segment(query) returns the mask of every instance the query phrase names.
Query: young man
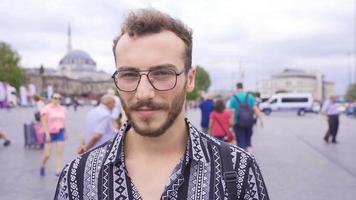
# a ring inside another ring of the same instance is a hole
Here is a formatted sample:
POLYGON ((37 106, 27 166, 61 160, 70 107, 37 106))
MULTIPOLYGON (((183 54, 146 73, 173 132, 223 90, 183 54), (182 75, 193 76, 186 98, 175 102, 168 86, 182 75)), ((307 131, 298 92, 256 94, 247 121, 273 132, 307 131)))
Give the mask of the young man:
POLYGON ((115 57, 117 70, 113 76, 124 109, 128 120, 120 129, 114 140, 82 155, 65 167, 58 183, 55 199, 143 199, 147 200, 168 199, 222 199, 226 196, 230 199, 269 199, 264 182, 258 167, 253 157, 240 149, 218 141, 199 131, 186 119, 184 105, 187 92, 192 91, 194 87, 195 71, 191 66, 192 46, 192 32, 181 22, 153 9, 144 9, 130 14, 122 26, 121 33, 114 41, 113 49, 115 57))
POLYGON ((236 83, 236 93, 231 97, 230 102, 230 108, 234 109, 234 126, 233 128, 236 135, 236 141, 238 146, 250 152, 252 147, 251 140, 252 135, 253 131, 253 127, 254 123, 251 118, 255 116, 259 119, 261 128, 263 125, 261 115, 261 113, 256 105, 254 97, 243 90, 243 83, 236 83), (246 108, 239 108, 244 106, 246 108), (251 114, 251 117, 247 116, 251 114), (249 117, 251 119, 245 119, 249 117))

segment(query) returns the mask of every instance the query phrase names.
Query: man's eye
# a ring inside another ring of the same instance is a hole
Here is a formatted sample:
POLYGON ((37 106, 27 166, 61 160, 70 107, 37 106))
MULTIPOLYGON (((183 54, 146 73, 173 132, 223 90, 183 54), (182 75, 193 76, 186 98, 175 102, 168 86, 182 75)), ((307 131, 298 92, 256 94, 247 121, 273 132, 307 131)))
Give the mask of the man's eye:
POLYGON ((153 70, 155 71, 151 71, 151 75, 155 77, 163 77, 170 76, 174 76, 175 74, 173 70, 153 70))

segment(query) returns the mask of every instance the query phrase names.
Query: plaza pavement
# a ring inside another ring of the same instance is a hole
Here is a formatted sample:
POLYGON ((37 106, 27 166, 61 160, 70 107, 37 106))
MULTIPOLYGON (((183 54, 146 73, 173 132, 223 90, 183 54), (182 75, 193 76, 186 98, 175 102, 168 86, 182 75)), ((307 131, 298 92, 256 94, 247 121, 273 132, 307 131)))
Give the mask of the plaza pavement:
MULTIPOLYGON (((271 117, 264 116, 264 128, 256 127, 253 136, 254 154, 259 164, 269 191, 270 198, 274 200, 326 200, 330 199, 351 200, 356 199, 356 119, 342 116, 338 139, 340 143, 336 145, 327 144, 321 139, 326 130, 326 120, 322 115, 308 114, 303 117, 297 117, 295 113, 272 113, 271 117)), ((57 178, 54 174, 54 148, 47 167, 47 176, 42 179, 39 175, 39 168, 42 157, 42 151, 24 149, 23 128, 23 123, 32 121, 34 109, 30 108, 15 108, 11 110, 0 110, 0 127, 4 129, 12 141, 11 146, 6 148, 0 145, 0 200, 11 200, 15 199, 24 200, 42 200, 53 199, 57 178)), ((65 145, 64 161, 69 163, 76 155, 76 151, 79 141, 79 136, 86 113, 89 111, 90 107, 82 107, 75 113, 71 107, 68 114, 67 126, 69 138, 65 145)), ((188 116, 195 125, 199 125, 200 115, 199 110, 190 110, 188 116)))

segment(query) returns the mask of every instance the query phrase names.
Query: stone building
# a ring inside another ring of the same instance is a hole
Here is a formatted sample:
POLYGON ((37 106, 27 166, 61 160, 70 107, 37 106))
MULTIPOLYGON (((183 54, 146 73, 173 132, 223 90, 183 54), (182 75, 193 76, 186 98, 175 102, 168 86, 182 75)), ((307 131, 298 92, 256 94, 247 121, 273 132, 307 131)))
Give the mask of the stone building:
POLYGON ((43 94, 47 89, 48 85, 52 87, 54 92, 58 92, 66 96, 89 95, 98 95, 105 94, 109 88, 115 89, 115 86, 110 74, 106 73, 107 72, 97 70, 97 65, 94 59, 86 52, 82 50, 72 50, 70 26, 68 32, 68 36, 67 53, 60 60, 57 69, 51 68, 37 68, 27 69, 27 73, 29 78, 29 82, 35 85, 37 89, 37 93, 43 94))
POLYGON ((330 81, 325 81, 323 75, 319 72, 307 72, 302 70, 286 69, 284 71, 278 74, 272 75, 271 79, 261 81, 258 85, 258 89, 261 95, 261 98, 268 98, 277 92, 281 92, 283 91, 293 93, 311 93, 314 99, 321 101, 330 95, 334 94, 334 83, 330 81))
POLYGON ((28 73, 30 81, 29 82, 33 84, 37 87, 37 91, 41 94, 46 91, 48 86, 52 86, 54 92, 58 92, 66 96, 76 96, 80 95, 89 96, 93 95, 95 96, 105 94, 109 88, 115 89, 115 86, 112 80, 93 81, 89 80, 72 79, 65 76, 53 75, 43 74, 45 75, 30 73, 28 73))

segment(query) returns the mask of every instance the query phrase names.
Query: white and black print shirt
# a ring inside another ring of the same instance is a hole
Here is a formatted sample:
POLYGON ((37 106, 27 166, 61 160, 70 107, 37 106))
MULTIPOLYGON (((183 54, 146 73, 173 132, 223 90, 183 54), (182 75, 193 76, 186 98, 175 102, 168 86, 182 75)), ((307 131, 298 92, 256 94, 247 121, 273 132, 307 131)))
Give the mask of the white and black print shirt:
MULTIPOLYGON (((224 177, 223 178, 222 159, 231 159, 232 166, 230 167, 237 173, 236 186, 236 195, 238 199, 261 200, 267 200, 269 199, 265 185, 262 176, 254 158, 249 154, 235 146, 229 145, 230 154, 228 158, 223 158, 220 152, 221 142, 199 131, 186 119, 189 130, 189 139, 185 154, 184 156, 176 166, 161 196, 161 199, 197 200, 230 199, 224 177)), ((103 145, 78 157, 69 164, 65 166, 59 179, 56 191, 55 198, 59 200, 64 199, 87 199, 94 200, 98 199, 115 200, 137 200, 142 199, 139 193, 132 182, 125 167, 123 145, 124 135, 131 126, 124 124, 115 138, 103 145)))

